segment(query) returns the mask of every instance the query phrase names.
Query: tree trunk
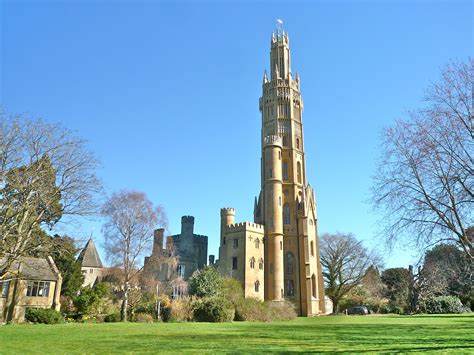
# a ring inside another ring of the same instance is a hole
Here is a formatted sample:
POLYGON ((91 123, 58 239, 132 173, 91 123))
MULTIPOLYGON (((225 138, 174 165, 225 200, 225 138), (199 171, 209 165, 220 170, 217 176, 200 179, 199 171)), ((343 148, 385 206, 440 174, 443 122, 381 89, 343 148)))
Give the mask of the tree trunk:
POLYGON ((127 322, 128 301, 128 299, 129 293, 128 295, 129 290, 129 286, 128 281, 125 285, 125 287, 122 305, 121 310, 121 321, 126 322, 127 322))

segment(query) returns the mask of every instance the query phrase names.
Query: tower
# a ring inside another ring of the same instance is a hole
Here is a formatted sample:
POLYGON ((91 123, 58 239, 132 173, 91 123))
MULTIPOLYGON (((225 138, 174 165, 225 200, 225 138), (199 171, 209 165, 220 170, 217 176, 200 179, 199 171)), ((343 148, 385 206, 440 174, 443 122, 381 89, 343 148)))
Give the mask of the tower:
POLYGON ((265 266, 264 275, 265 299, 278 301, 286 298, 297 304, 302 315, 315 315, 324 311, 324 291, 319 256, 319 251, 317 238, 316 209, 313 190, 306 183, 302 117, 303 103, 300 92, 300 81, 298 73, 293 80, 290 63, 291 62, 288 33, 278 31, 272 34, 270 56, 270 80, 265 70, 262 84, 263 94, 259 101, 260 111, 262 115, 261 148, 261 193, 255 205, 255 222, 264 225, 264 252, 265 266))

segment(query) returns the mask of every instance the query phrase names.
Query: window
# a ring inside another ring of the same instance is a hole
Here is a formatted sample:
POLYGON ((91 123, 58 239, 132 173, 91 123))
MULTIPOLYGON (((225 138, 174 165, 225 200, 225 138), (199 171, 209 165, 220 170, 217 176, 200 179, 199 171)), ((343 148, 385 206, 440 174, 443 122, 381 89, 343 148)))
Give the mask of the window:
POLYGON ((226 243, 226 237, 224 237, 223 240, 223 245, 227 244, 226 243))
POLYGON ((279 196, 279 206, 281 206, 282 202, 281 196, 279 196))
POLYGON ((233 241, 233 245, 234 249, 238 248, 238 239, 234 239, 233 241))
POLYGON ((279 151, 278 154, 279 160, 281 160, 281 151, 279 151))
POLYGON ((259 292, 259 290, 260 282, 257 280, 254 285, 255 289, 255 292, 259 292))
POLYGON ((297 182, 300 183, 301 183, 301 163, 299 162, 297 162, 297 182))
POLYGON ((285 204, 283 207, 283 223, 286 224, 290 224, 290 209, 289 204, 285 204))
POLYGON ((262 270, 263 270, 264 266, 263 259, 259 259, 259 269, 262 270))
POLYGON ((27 296, 34 297, 49 297, 50 282, 40 281, 28 281, 27 292, 27 296))
POLYGON ((310 250, 311 256, 314 256, 314 243, 312 240, 310 243, 310 250))
POLYGON ((250 260, 250 268, 253 269, 255 268, 255 259, 253 256, 250 260))
POLYGON ((286 295, 289 296, 294 296, 294 280, 290 279, 288 279, 286 283, 286 295))
POLYGON ((316 278, 314 274, 313 274, 311 278, 312 293, 312 297, 317 298, 316 285, 316 278))
POLYGON ((286 181, 288 180, 288 165, 287 161, 283 161, 283 168, 282 166, 283 173, 282 171, 283 176, 283 180, 286 181))
POLYGON ((283 135, 282 140, 282 142, 283 146, 287 146, 287 139, 286 135, 283 135))
POLYGON ((8 294, 10 282, 9 280, 7 281, 0 281, 0 298, 7 298, 8 296, 8 294))
POLYGON ((283 248, 283 243, 281 240, 279 244, 280 244, 280 250, 284 249, 283 248))
POLYGON ((232 270, 237 270, 237 257, 233 257, 232 260, 232 270))
POLYGON ((293 275, 294 269, 294 257, 292 253, 290 252, 288 252, 286 256, 286 274, 289 275, 293 275))
POLYGON ((259 249, 260 245, 260 240, 257 238, 255 241, 255 248, 258 249, 259 249))
POLYGON ((269 170, 269 177, 272 178, 273 176, 273 170, 271 167, 269 170))
POLYGON ((178 277, 184 278, 185 272, 185 265, 181 264, 179 264, 177 268, 178 277))
POLYGON ((299 149, 300 149, 300 143, 299 138, 296 138, 296 148, 299 149))

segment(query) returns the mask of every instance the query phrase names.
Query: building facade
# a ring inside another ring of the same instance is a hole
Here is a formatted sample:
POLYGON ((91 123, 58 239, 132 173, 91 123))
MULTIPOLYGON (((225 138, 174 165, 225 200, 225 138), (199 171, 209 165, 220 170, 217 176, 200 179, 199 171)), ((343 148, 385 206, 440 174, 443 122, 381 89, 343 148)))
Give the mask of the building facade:
POLYGON ((24 321, 26 308, 52 308, 58 311, 60 310, 60 297, 62 282, 62 277, 52 258, 49 256, 45 258, 22 257, 11 266, 0 282, 0 323, 9 322, 20 322, 24 321))
POLYGON ((152 254, 145 258, 144 273, 148 277, 152 277, 163 285, 170 285, 173 298, 187 294, 187 285, 186 281, 190 278, 193 272, 206 266, 207 261, 208 241, 208 237, 203 235, 194 234, 194 216, 183 216, 181 220, 181 233, 176 235, 168 236, 167 242, 167 246, 164 245, 164 229, 159 229, 155 230, 152 254))
POLYGON ((320 263, 317 226, 316 202, 313 190, 306 180, 306 170, 302 116, 303 108, 303 101, 300 90, 300 80, 298 72, 293 80, 288 33, 278 32, 271 37, 270 64, 270 77, 264 72, 262 88, 263 92, 259 102, 262 122, 261 139, 261 192, 255 202, 254 211, 254 224, 247 222, 236 225, 233 219, 234 211, 230 209, 221 209, 221 245, 219 251, 219 268, 223 274, 233 276, 229 270, 236 274, 244 287, 246 295, 250 286, 257 281, 261 282, 260 275, 252 276, 253 280, 247 280, 245 276, 251 268, 251 260, 237 260, 237 267, 242 264, 243 270, 231 270, 236 256, 242 258, 253 255, 255 246, 249 241, 257 234, 256 230, 261 231, 259 237, 263 239, 264 289, 264 299, 276 301, 287 299, 293 302, 299 310, 300 315, 311 316, 325 313, 324 288, 320 263), (239 228, 240 237, 247 240, 237 248, 244 248, 238 253, 229 251, 228 240, 232 239, 231 233, 239 228))

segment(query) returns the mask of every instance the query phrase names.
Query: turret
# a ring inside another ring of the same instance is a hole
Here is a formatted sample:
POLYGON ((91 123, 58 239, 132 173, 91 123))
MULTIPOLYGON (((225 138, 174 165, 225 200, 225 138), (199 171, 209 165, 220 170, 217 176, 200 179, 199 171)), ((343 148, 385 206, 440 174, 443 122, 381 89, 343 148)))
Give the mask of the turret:
POLYGON ((158 256, 161 255, 163 249, 164 233, 164 229, 160 228, 161 229, 156 229, 154 232, 154 238, 152 255, 154 256, 158 256))
POLYGON ((193 250, 194 246, 194 217, 192 216, 183 216, 181 220, 181 224, 180 249, 184 252, 190 252, 193 250))

